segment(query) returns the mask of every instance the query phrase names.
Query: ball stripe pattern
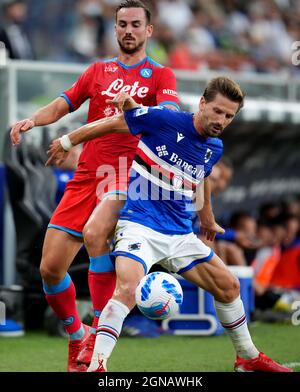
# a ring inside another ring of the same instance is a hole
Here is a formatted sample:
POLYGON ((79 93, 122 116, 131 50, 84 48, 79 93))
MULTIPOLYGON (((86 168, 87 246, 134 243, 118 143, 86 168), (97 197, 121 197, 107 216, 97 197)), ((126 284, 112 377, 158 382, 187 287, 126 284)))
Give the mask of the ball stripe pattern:
POLYGON ((180 285, 176 278, 171 275, 164 272, 153 272, 142 279, 136 290, 136 301, 139 309, 146 317, 158 320, 162 320, 175 315, 179 312, 180 306, 183 300, 183 293, 180 285))

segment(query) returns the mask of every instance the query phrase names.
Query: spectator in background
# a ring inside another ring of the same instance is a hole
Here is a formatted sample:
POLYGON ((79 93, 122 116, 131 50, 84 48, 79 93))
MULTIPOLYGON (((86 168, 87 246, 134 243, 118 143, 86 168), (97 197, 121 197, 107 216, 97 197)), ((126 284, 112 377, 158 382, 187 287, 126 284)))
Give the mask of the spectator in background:
POLYGON ((272 220, 276 218, 280 215, 281 211, 281 208, 279 204, 274 202, 267 202, 263 204, 262 204, 259 210, 259 216, 260 220, 264 221, 268 221, 272 220))
POLYGON ((267 321, 271 321, 283 318, 290 318, 291 306, 294 300, 300 300, 300 266, 299 262, 300 258, 300 240, 299 231, 300 225, 299 216, 297 212, 300 206, 296 200, 279 203, 269 203, 262 206, 260 210, 261 214, 258 226, 258 236, 263 244, 258 251, 252 265, 254 269, 254 283, 256 306, 258 309, 256 317, 262 317, 267 321))
POLYGON ((285 236, 285 229, 282 221, 279 217, 268 220, 260 220, 258 223, 258 235, 261 241, 261 246, 258 250, 251 265, 254 269, 254 282, 255 304, 258 309, 265 310, 273 307, 280 297, 270 286, 271 279, 275 269, 281 258, 281 244, 285 236))
POLYGON ((164 24, 170 28, 176 37, 181 38, 183 37, 187 29, 192 22, 193 18, 193 15, 188 3, 182 0, 162 0, 157 3, 157 9, 160 23, 164 24))
POLYGON ((175 45, 176 39, 171 29, 166 25, 157 23, 158 28, 154 32, 153 36, 148 45, 148 55, 156 61, 162 64, 167 64, 172 67, 169 61, 169 54, 171 49, 175 45))
POLYGON ((288 215, 292 215, 297 216, 300 220, 300 200, 296 198, 290 198, 284 202, 284 207, 288 215))
POLYGON ((78 12, 79 16, 78 23, 70 35, 70 49, 75 61, 84 62, 92 61, 100 55, 105 55, 101 50, 103 46, 103 42, 105 30, 104 24, 103 11, 99 1, 91 0, 87 1, 80 1, 78 8, 78 12))
MULTIPOLYGON (((299 19, 300 15, 300 8, 297 0, 256 0, 252 2, 211 0, 153 0, 148 2, 155 11, 155 23, 158 33, 152 46, 150 41, 151 55, 159 62, 175 69, 190 70, 231 70, 239 72, 287 72, 297 76, 300 68, 291 63, 291 44, 299 39, 300 33, 299 19)), ((33 40, 37 59, 60 61, 85 62, 93 61, 96 57, 107 58, 117 56, 118 50, 114 36, 114 9, 120 0, 28 0, 29 11, 26 26, 33 40)), ((3 11, 9 4, 21 4, 26 10, 26 5, 20 1, 8 0, 0 0, 0 5, 4 4, 3 11)), ((12 58, 29 58, 25 53, 27 44, 21 43, 24 38, 16 41, 21 46, 22 54, 12 58)), ((1 39, 7 40, 7 35, 1 39)), ((5 24, 7 18, 4 14, 5 24)))
MULTIPOLYGON (((222 157, 214 166, 212 172, 210 176, 211 191, 213 195, 215 195, 225 190, 229 185, 231 181, 233 174, 233 167, 229 159, 222 157)), ((200 230, 200 223, 198 217, 195 215, 193 222, 193 228, 195 234, 199 234, 200 230)))
MULTIPOLYGON (((235 226, 230 225, 226 230, 225 234, 216 236, 216 239, 213 245, 209 242, 206 243, 214 249, 215 253, 228 265, 239 265, 244 266, 248 264, 247 259, 245 256, 245 250, 255 250, 258 244, 257 242, 255 228, 256 221, 251 217, 252 226, 245 221, 245 225, 243 224, 235 226)), ((210 176, 212 193, 216 195, 225 191, 229 185, 232 179, 234 171, 231 162, 228 158, 223 157, 214 167, 210 176)), ((195 234, 199 234, 200 223, 196 217, 193 225, 195 234)), ((200 237, 203 242, 207 241, 200 235, 200 237)))
POLYGON ((216 252, 224 257, 228 265, 240 265, 245 266, 250 264, 254 256, 253 253, 259 244, 256 231, 256 220, 249 214, 242 212, 238 212, 232 215, 230 224, 224 235, 219 235, 215 238, 218 240, 216 244, 216 252))
POLYGON ((208 28, 209 22, 207 14, 200 9, 198 9, 194 16, 194 20, 190 27, 188 31, 188 43, 192 53, 196 56, 202 55, 216 49, 216 43, 214 39, 213 35, 208 28))
POLYGON ((215 192, 219 193, 225 191, 226 189, 230 184, 233 177, 234 171, 233 166, 231 162, 228 158, 224 157, 222 157, 220 161, 218 163, 218 167, 220 172, 216 182, 215 183, 213 187, 215 192))
POLYGON ((285 231, 285 236, 282 242, 281 257, 279 262, 276 267, 272 276, 270 284, 274 287, 284 290, 284 291, 289 290, 300 289, 300 262, 299 264, 300 256, 300 226, 299 217, 292 215, 287 215, 282 218, 285 231))
POLYGON ((233 229, 237 232, 241 232, 245 234, 246 238, 248 238, 250 242, 254 243, 257 239, 257 223, 254 217, 249 213, 245 211, 238 211, 232 215, 230 226, 233 229))
POLYGON ((21 0, 3 0, 0 4, 3 14, 2 26, 0 29, 0 42, 3 42, 6 48, 8 53, 8 57, 12 59, 21 59, 30 60, 34 59, 34 52, 29 39, 26 32, 24 28, 23 22, 25 21, 27 13, 27 6, 25 2, 21 0))

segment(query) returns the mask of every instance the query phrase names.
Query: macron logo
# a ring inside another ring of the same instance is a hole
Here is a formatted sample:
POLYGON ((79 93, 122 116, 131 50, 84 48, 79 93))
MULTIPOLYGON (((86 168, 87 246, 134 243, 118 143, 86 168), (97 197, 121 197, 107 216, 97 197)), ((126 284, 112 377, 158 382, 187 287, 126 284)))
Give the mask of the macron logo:
POLYGON ((181 140, 185 138, 185 136, 181 133, 177 132, 177 143, 181 141, 181 140))

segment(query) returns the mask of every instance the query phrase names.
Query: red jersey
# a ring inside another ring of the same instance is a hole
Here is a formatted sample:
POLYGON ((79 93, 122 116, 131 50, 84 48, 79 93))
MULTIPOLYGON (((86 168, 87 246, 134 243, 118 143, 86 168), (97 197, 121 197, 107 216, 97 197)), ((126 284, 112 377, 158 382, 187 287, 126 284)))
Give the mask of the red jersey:
POLYGON ((286 248, 282 250, 280 261, 277 265, 272 277, 270 284, 274 286, 286 289, 300 289, 300 239, 296 239, 295 241, 286 248))
MULTIPOLYGON (((155 62, 147 56, 141 61, 135 65, 127 66, 121 63, 117 58, 104 62, 98 62, 93 64, 84 72, 73 86, 64 92, 61 96, 65 98, 70 107, 70 111, 77 110, 84 101, 90 99, 88 115, 88 122, 90 122, 119 113, 118 109, 104 101, 111 99, 119 92, 128 92, 134 99, 138 103, 148 106, 154 106, 160 104, 173 104, 177 107, 179 102, 176 90, 176 81, 174 73, 170 69, 155 62)), ((84 143, 84 147, 79 159, 77 171, 84 172, 96 172, 98 167, 105 164, 113 166, 118 173, 119 159, 120 156, 128 158, 127 163, 130 168, 135 151, 138 142, 138 138, 130 134, 118 133, 113 133, 84 143)))

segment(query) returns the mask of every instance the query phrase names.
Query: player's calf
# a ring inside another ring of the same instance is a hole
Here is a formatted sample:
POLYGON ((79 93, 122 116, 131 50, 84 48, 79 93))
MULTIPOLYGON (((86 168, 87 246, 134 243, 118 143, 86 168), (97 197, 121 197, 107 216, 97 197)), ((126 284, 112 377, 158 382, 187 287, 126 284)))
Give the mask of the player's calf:
POLYGON ((240 284, 238 279, 233 275, 229 272, 228 276, 225 281, 225 282, 220 283, 220 285, 216 284, 214 288, 210 291, 212 295, 213 295, 215 300, 227 304, 225 303, 230 303, 234 301, 239 296, 240 292, 240 284))

